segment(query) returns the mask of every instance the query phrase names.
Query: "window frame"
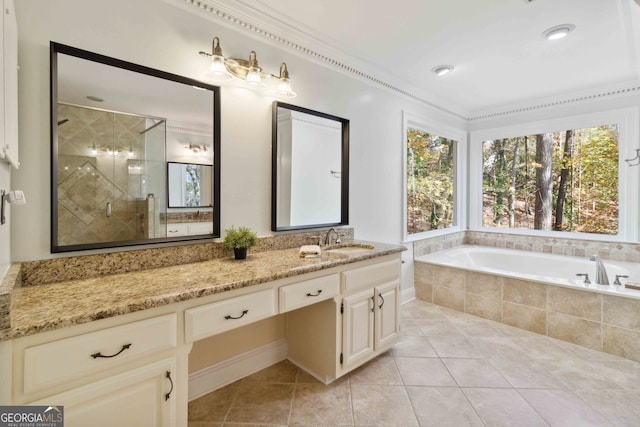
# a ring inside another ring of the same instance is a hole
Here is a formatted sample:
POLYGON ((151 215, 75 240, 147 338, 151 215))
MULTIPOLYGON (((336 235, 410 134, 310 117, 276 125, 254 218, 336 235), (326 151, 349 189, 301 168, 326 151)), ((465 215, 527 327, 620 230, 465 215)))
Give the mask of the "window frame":
POLYGON ((465 230, 467 215, 465 191, 467 179, 466 175, 468 135, 465 130, 440 123, 435 120, 403 110, 403 124, 402 133, 403 137, 402 150, 402 196, 403 200, 402 207, 402 234, 404 243, 421 240, 427 238, 459 232, 465 230), (454 202, 453 225, 444 229, 432 230, 409 234, 407 230, 408 219, 407 214, 407 137, 409 128, 418 130, 422 132, 434 134, 452 140, 456 141, 454 155, 454 202))
POLYGON ((640 167, 630 167, 624 160, 634 158, 640 131, 640 109, 636 107, 627 108, 576 115, 471 131, 469 137, 469 175, 468 188, 470 213, 469 220, 469 229, 473 231, 589 240, 628 241, 638 242, 639 219, 638 221, 639 205, 638 184, 640 180, 640 167), (482 222, 482 167, 483 163, 482 145, 484 141, 550 132, 564 131, 568 129, 581 129, 616 123, 619 131, 618 140, 618 234, 611 235, 558 231, 548 231, 511 228, 485 227, 482 222))

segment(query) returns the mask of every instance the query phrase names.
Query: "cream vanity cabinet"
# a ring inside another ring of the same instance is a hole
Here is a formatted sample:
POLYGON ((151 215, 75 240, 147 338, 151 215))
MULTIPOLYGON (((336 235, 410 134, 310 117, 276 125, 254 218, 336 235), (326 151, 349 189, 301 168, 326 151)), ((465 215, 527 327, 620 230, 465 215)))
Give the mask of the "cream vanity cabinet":
POLYGON ((94 322, 75 327, 35 335, 14 341, 14 404, 53 405, 65 406, 65 426, 118 426, 161 427, 175 425, 177 399, 174 390, 176 374, 177 315, 172 313, 65 337, 71 328, 85 330, 100 323, 94 322))
POLYGON ((186 425, 189 383, 188 360, 193 342, 280 314, 286 316, 287 358, 323 382, 329 383, 391 347, 399 337, 400 253, 394 253, 215 294, 0 342, 0 404, 30 405, 64 405, 66 427, 91 426, 181 427, 186 425))
POLYGON ((328 383, 345 374, 387 350, 399 340, 400 286, 400 254, 395 254, 361 262, 345 268, 339 273, 340 283, 340 293, 332 295, 331 299, 301 308, 287 313, 288 359, 308 372, 324 383, 328 383))
POLYGON ((343 272, 343 282, 344 296, 341 306, 341 311, 343 316, 342 327, 342 363, 344 371, 349 371, 391 347, 399 339, 399 316, 400 262, 393 260, 350 270, 343 272))

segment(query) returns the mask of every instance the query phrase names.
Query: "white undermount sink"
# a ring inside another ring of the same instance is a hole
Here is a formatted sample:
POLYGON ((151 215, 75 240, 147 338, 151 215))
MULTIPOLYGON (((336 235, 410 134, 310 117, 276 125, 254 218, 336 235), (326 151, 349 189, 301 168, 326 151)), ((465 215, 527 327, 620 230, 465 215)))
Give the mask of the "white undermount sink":
POLYGON ((370 251, 374 249, 373 245, 361 244, 341 244, 332 246, 324 251, 330 253, 347 254, 351 254, 370 251))

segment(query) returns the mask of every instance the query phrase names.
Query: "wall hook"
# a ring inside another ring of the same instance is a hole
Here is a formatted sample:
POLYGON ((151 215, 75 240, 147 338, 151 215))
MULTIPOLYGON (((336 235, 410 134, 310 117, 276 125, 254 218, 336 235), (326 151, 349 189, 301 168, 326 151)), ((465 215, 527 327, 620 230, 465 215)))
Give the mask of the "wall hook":
POLYGON ((630 159, 625 159, 625 163, 626 161, 629 165, 630 166, 635 166, 640 165, 640 149, 636 149, 636 154, 634 158, 630 159))

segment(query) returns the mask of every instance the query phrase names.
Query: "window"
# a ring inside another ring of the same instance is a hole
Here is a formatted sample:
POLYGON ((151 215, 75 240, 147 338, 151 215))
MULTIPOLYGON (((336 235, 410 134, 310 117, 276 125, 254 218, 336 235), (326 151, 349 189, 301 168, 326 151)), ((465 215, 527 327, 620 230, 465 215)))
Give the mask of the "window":
POLYGON ((414 119, 405 121, 405 176, 404 183, 405 191, 404 234, 407 239, 419 238, 422 233, 431 233, 445 230, 460 229, 457 212, 459 209, 461 198, 458 193, 460 176, 457 171, 459 152, 464 145, 465 134, 439 126, 430 126, 414 119), (459 144, 460 139, 463 143, 459 144))
POLYGON ((637 227, 638 197, 637 193, 638 171, 623 161, 634 149, 638 131, 637 110, 628 109, 596 114, 475 132, 471 136, 472 157, 471 164, 473 168, 470 184, 470 202, 473 207, 471 227, 475 229, 511 229, 526 233, 582 233, 590 238, 615 236, 627 240, 637 240, 637 227), (474 176, 481 183, 475 183, 474 176))
POLYGON ((618 125, 613 124, 603 126, 483 141, 483 226, 488 227, 498 227, 608 234, 618 234, 618 125))

